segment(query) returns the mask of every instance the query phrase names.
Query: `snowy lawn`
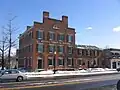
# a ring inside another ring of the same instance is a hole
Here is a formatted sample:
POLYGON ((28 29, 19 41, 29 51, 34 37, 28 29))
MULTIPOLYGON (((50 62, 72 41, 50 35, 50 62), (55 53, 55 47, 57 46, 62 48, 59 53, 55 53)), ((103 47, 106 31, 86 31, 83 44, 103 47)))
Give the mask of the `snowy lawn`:
POLYGON ((99 68, 95 68, 93 69, 84 70, 72 71, 57 71, 56 74, 55 73, 54 75, 52 70, 37 72, 30 72, 24 73, 28 76, 26 77, 51 77, 60 76, 64 76, 77 75, 95 75, 100 74, 113 73, 117 73, 117 71, 112 69, 105 69, 99 68))

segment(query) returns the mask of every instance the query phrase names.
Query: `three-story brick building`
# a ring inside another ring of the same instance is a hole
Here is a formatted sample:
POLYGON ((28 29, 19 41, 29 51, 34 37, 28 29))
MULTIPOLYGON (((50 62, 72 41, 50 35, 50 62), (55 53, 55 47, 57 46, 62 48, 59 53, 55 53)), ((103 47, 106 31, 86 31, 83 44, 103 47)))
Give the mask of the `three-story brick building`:
POLYGON ((33 26, 27 26, 27 30, 22 34, 20 34, 19 39, 19 57, 18 55, 19 63, 19 67, 24 67, 34 69, 32 70, 39 69, 45 69, 45 70, 49 69, 53 69, 54 59, 55 61, 55 68, 71 68, 75 67, 74 53, 75 43, 75 29, 68 26, 68 17, 66 16, 62 16, 62 20, 60 20, 54 19, 49 17, 49 12, 43 12, 43 22, 34 22, 33 26))

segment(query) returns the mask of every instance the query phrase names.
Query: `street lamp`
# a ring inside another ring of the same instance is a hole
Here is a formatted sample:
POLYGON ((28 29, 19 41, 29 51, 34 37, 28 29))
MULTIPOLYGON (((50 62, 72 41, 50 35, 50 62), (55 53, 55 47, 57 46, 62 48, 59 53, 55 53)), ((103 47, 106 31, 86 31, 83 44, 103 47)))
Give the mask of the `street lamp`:
POLYGON ((56 61, 55 63, 56 58, 55 60, 56 56, 56 50, 54 53, 54 64, 53 62, 54 66, 54 75, 56 71, 55 69, 55 65, 56 61))

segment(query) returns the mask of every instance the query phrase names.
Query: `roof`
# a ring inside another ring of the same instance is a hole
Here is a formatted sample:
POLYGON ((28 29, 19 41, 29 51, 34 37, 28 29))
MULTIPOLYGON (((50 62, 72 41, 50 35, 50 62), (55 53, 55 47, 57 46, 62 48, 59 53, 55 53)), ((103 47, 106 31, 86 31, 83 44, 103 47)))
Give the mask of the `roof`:
POLYGON ((101 49, 96 46, 88 45, 76 45, 77 48, 82 49, 92 49, 99 50, 101 49))

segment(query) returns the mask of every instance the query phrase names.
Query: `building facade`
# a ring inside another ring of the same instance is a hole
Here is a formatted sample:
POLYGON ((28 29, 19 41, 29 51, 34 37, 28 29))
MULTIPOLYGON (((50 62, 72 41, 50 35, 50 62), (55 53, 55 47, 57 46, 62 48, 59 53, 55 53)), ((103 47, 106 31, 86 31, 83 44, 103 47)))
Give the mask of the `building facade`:
POLYGON ((104 60, 103 64, 107 67, 113 69, 120 68, 120 49, 108 48, 110 49, 104 49, 104 60))
POLYGON ((75 53, 76 57, 75 55, 76 61, 76 67, 79 68, 89 68, 98 67, 102 67, 101 63, 102 55, 102 49, 99 48, 95 46, 85 45, 77 45, 76 48, 76 55, 75 53))
POLYGON ((19 67, 24 67, 34 69, 32 70, 39 69, 45 69, 45 70, 49 69, 53 69, 54 67, 53 63, 54 64, 56 69, 65 68, 74 68, 75 66, 74 54, 75 42, 75 29, 68 26, 68 17, 66 16, 62 16, 62 20, 60 20, 54 19, 49 17, 49 12, 43 12, 43 22, 34 22, 33 26, 27 26, 27 30, 22 34, 20 34, 19 39, 19 50, 18 61, 19 67))

